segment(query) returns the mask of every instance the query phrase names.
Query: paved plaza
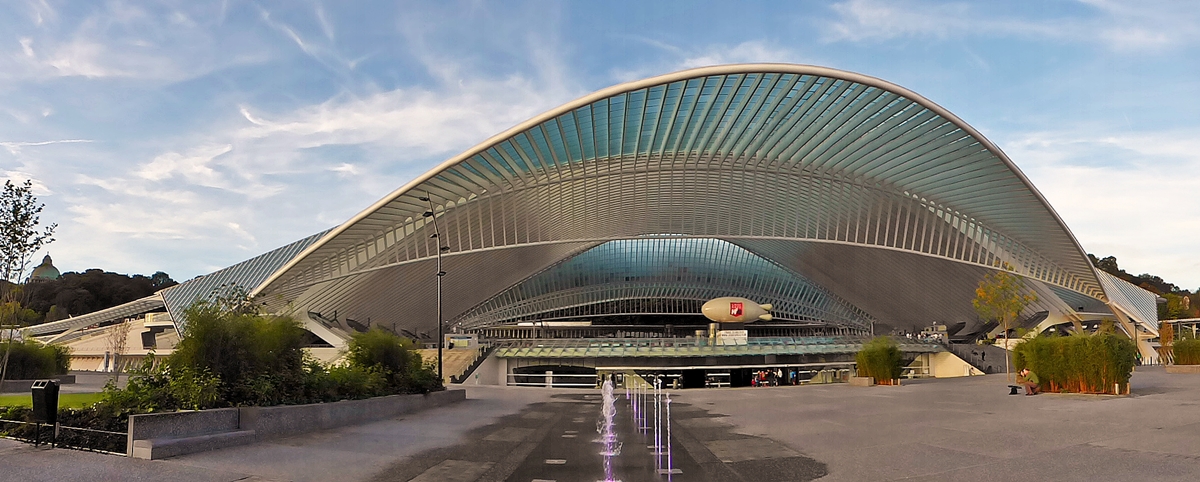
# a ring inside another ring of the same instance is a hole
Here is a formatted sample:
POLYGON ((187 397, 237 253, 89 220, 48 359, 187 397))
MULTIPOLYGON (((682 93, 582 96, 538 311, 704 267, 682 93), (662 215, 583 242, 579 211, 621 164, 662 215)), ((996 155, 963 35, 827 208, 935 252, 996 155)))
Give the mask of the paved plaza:
MULTIPOLYGON (((1195 480, 1200 474, 1200 376, 1166 375, 1161 368, 1147 367, 1134 374, 1132 398, 1049 394, 1032 397, 1006 395, 1004 375, 906 382, 904 386, 860 388, 843 385, 672 391, 673 467, 681 470, 671 480, 904 480, 1195 480)), ((59 449, 37 449, 18 442, 0 439, 0 480, 47 480, 359 481, 602 480, 604 463, 594 439, 600 404, 598 391, 486 387, 468 387, 467 402, 386 421, 159 461, 148 461, 59 449)), ((624 481, 665 479, 628 414, 629 404, 617 401, 621 454, 611 459, 614 475, 624 481)))

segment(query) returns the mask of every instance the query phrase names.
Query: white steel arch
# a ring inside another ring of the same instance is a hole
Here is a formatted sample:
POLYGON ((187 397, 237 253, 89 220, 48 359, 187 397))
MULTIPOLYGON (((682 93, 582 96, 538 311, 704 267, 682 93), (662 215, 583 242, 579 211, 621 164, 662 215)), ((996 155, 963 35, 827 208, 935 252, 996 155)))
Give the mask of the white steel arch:
MULTIPOLYGON (((281 308, 326 313, 336 311, 364 319, 416 327, 432 325, 432 260, 437 245, 427 237, 424 195, 433 199, 447 246, 447 319, 451 319, 506 288, 568 256, 604 242, 660 234, 728 240, 775 261, 802 249, 841 252, 834 246, 877 249, 896 256, 930 258, 968 267, 961 279, 1007 264, 1024 277, 1103 301, 1109 300, 1082 248, 1048 203, 1004 153, 963 121, 916 93, 873 77, 821 67, 784 64, 743 64, 700 68, 618 85, 572 101, 489 139, 410 182, 313 243, 254 289, 281 308)), ((927 318, 960 316, 970 302, 957 295, 939 304, 962 306, 943 310, 915 303, 905 308, 927 318)), ((808 260, 787 266, 836 272, 837 259, 808 260)), ((897 278, 905 273, 881 272, 877 276, 897 278)))

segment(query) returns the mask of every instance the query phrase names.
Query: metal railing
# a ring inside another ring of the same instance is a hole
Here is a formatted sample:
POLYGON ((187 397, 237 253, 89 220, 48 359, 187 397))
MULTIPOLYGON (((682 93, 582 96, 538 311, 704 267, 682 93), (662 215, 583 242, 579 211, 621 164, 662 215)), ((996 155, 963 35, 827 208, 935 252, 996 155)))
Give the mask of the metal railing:
POLYGON ((570 374, 562 373, 540 374, 507 374, 509 381, 506 383, 510 386, 520 386, 554 388, 596 388, 599 386, 598 375, 594 374, 570 374), (565 378, 571 381, 558 381, 565 378))
POLYGON ((49 424, 0 419, 0 437, 32 443, 36 446, 45 443, 57 448, 66 448, 124 456, 127 455, 127 433, 54 424, 49 424))
MULTIPOLYGON (((519 339, 495 340, 491 343, 498 348, 600 348, 609 347, 642 348, 654 347, 669 348, 685 348, 714 346, 709 337, 692 337, 658 338, 587 338, 565 339, 519 339)), ((746 346, 830 345, 835 344, 855 344, 868 342, 872 337, 862 336, 818 336, 814 337, 748 337, 746 346)), ((894 338, 902 350, 906 347, 944 347, 943 343, 937 341, 900 338, 894 338)))

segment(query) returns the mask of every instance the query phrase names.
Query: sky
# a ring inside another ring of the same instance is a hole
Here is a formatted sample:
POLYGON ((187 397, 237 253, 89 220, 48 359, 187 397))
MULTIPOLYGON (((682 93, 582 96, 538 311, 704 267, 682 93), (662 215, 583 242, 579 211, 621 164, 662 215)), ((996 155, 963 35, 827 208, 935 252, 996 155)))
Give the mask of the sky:
POLYGON ((1071 1, 951 2, 862 0, 793 2, 605 1, 406 2, 287 0, 11 1, 0 4, 0 179, 31 180, 45 208, 41 220, 58 224, 55 241, 45 249, 63 272, 95 268, 124 273, 168 272, 176 280, 188 280, 336 225, 448 158, 543 111, 613 84, 699 66, 745 62, 784 62, 825 66, 876 76, 910 89, 957 114, 1004 150, 1042 192, 1088 252, 1115 257, 1127 272, 1156 274, 1189 290, 1200 286, 1200 126, 1200 4, 1183 1, 1071 1))

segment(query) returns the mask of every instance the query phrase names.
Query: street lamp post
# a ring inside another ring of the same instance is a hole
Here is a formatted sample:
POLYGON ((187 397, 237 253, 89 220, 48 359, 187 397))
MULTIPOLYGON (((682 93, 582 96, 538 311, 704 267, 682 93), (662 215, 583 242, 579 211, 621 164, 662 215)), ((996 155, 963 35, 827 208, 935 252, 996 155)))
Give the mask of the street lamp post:
POLYGON ((440 234, 437 219, 431 199, 426 192, 426 196, 420 197, 419 199, 427 202, 429 206, 429 210, 422 215, 427 218, 432 218, 434 233, 430 235, 430 239, 435 239, 435 243, 438 247, 436 252, 437 262, 436 283, 437 297, 437 353, 438 358, 437 367, 438 379, 444 383, 443 372, 443 337, 442 284, 442 278, 446 273, 442 268, 442 252, 449 250, 450 247, 441 245, 440 234))

